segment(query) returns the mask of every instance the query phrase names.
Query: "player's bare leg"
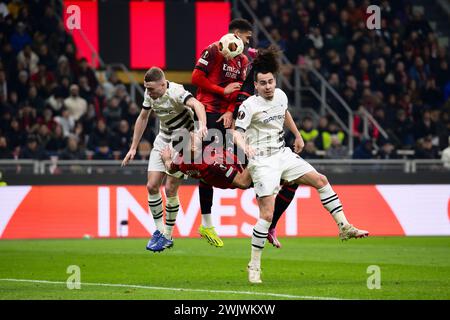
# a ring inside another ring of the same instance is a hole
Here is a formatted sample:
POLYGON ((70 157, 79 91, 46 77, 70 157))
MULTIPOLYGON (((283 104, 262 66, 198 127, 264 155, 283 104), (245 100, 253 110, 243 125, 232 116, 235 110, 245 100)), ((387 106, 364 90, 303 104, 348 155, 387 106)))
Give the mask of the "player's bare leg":
POLYGON ((252 240, 251 245, 252 243, 251 259, 248 265, 247 270, 248 270, 249 282, 254 283, 262 283, 260 275, 261 271, 261 257, 268 234, 269 227, 270 227, 273 215, 275 200, 274 196, 270 195, 272 196, 257 197, 257 200, 260 212, 260 217, 257 222, 253 229, 252 240))
POLYGON ((165 174, 164 172, 154 171, 149 171, 148 174, 147 186, 148 196, 148 200, 149 208, 154 220, 156 226, 156 230, 153 234, 151 239, 146 246, 149 251, 155 245, 159 238, 163 235, 164 231, 163 215, 162 200, 160 190, 165 174))
POLYGON ((302 176, 294 181, 294 183, 308 185, 317 189, 323 206, 329 211, 339 228, 339 236, 341 240, 347 240, 353 238, 361 238, 369 236, 369 232, 365 230, 360 230, 356 228, 348 222, 344 213, 342 205, 338 196, 334 191, 325 176, 315 171, 311 171, 302 176))

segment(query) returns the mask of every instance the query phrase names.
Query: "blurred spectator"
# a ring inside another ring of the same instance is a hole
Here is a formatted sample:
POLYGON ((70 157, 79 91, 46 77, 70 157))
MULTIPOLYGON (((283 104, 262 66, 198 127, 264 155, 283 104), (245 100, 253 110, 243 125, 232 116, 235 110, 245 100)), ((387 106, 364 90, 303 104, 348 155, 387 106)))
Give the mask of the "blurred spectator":
POLYGON ((5 136, 0 136, 0 159, 13 159, 14 157, 13 153, 12 152, 8 146, 8 144, 7 140, 5 136))
POLYGON ((322 142, 323 150, 326 150, 331 147, 332 143, 332 140, 335 136, 341 145, 344 143, 345 139, 345 134, 339 127, 335 122, 330 122, 328 128, 328 130, 323 132, 322 135, 322 142))
POLYGON ((59 153, 59 158, 63 160, 82 160, 86 159, 86 156, 84 152, 80 149, 79 145, 79 141, 77 137, 73 136, 69 136, 67 140, 67 146, 64 150, 59 153))
POLYGON ((58 58, 57 65, 56 75, 58 79, 67 78, 71 81, 73 80, 72 72, 71 67, 69 63, 69 59, 64 55, 62 55, 58 58))
POLYGON ((310 141, 314 142, 314 141, 317 137, 319 133, 317 129, 314 129, 313 125, 313 121, 311 117, 307 116, 303 118, 303 119, 300 131, 300 133, 306 145, 306 142, 310 141))
POLYGON ((323 116, 319 118, 319 120, 317 128, 318 132, 318 136, 315 142, 316 145, 319 150, 324 150, 324 134, 325 136, 328 132, 329 134, 328 127, 329 122, 327 117, 323 116))
POLYGON ((131 144, 132 137, 132 133, 130 129, 130 127, 127 121, 125 120, 121 120, 119 124, 118 131, 114 139, 116 143, 115 146, 115 150, 120 151, 124 156, 127 153, 131 144))
POLYGON ((21 70, 18 75, 17 80, 18 80, 16 84, 15 83, 15 88, 19 98, 19 101, 23 101, 26 97, 28 93, 29 87, 29 79, 28 72, 24 70, 21 70))
POLYGON ((69 115, 76 121, 80 119, 87 111, 87 101, 81 97, 80 97, 79 93, 79 89, 78 85, 74 84, 70 86, 70 96, 64 100, 64 104, 68 110, 69 111, 69 115))
POLYGON ((119 106, 123 114, 124 113, 125 113, 128 108, 129 104, 130 104, 131 100, 129 96, 125 85, 121 84, 120 84, 116 86, 115 91, 114 97, 118 99, 119 103, 119 106))
POLYGON ((442 105, 443 100, 443 96, 442 91, 438 90, 437 86, 436 85, 436 80, 432 77, 431 77, 427 79, 425 87, 423 90, 421 95, 423 99, 426 106, 430 108, 437 108, 442 105))
POLYGON ((397 115, 394 123, 393 132, 395 136, 398 140, 401 148, 408 148, 414 145, 413 126, 412 122, 408 119, 404 110, 401 109, 397 111, 397 115))
POLYGON ((148 160, 150 155, 151 149, 152 151, 152 146, 150 142, 144 139, 142 139, 139 144, 138 147, 138 149, 135 158, 137 160, 148 160))
POLYGON ((61 116, 56 116, 54 119, 56 123, 57 123, 62 127, 64 136, 67 137, 73 130, 75 126, 75 121, 73 117, 70 114, 68 109, 64 107, 61 112, 61 116))
POLYGON ((19 158, 24 159, 44 160, 48 159, 47 153, 46 152, 43 148, 38 145, 38 143, 37 139, 35 135, 29 135, 27 138, 25 147, 20 153, 19 158))
POLYGON ((86 58, 81 58, 78 64, 78 67, 76 73, 78 80, 82 77, 86 77, 88 83, 87 84, 91 89, 97 88, 98 84, 98 81, 96 77, 95 73, 91 67, 90 67, 86 58))
POLYGON ((36 109, 38 115, 42 115, 45 104, 45 103, 44 99, 39 96, 38 93, 36 86, 33 85, 29 88, 27 100, 30 105, 34 108, 36 109))
POLYGON ((400 157, 398 156, 394 145, 388 141, 384 141, 386 142, 382 143, 380 150, 378 151, 377 158, 380 159, 399 159, 400 157))
POLYGON ((84 75, 79 77, 78 82, 79 87, 80 91, 80 96, 87 101, 88 105, 89 104, 93 103, 94 99, 94 93, 92 87, 90 87, 87 76, 86 78, 84 75))
POLYGON ((96 149, 93 158, 95 160, 114 160, 113 155, 109 146, 108 142, 103 140, 102 142, 101 140, 96 149))
POLYGON ((326 157, 332 159, 344 159, 348 158, 348 148, 345 146, 343 146, 341 141, 337 135, 333 135, 332 137, 331 135, 331 143, 330 147, 326 150, 326 157))
POLYGON ((353 156, 354 159, 372 159, 373 157, 373 144, 371 140, 363 140, 354 151, 353 156))
POLYGON ((448 144, 449 146, 443 150, 442 154, 441 159, 444 163, 444 167, 448 169, 450 169, 450 135, 448 138, 448 144))
POLYGON ((109 100, 107 105, 106 107, 103 111, 103 115, 105 119, 108 126, 114 130, 116 129, 119 123, 122 118, 122 111, 120 108, 119 104, 119 100, 115 97, 114 97, 109 100))
POLYGON ((37 134, 37 141, 40 147, 49 151, 48 144, 51 138, 49 129, 48 128, 46 125, 42 124, 41 126, 40 124, 37 134))
POLYGON ((19 53, 26 45, 30 45, 32 43, 32 39, 28 33, 27 33, 25 24, 23 22, 19 22, 16 26, 16 33, 12 34, 10 42, 11 42, 12 47, 16 53, 19 53))
POLYGON ((26 131, 26 133, 32 133, 36 132, 38 128, 37 117, 37 113, 36 109, 31 106, 28 102, 29 101, 25 101, 23 105, 19 111, 18 112, 18 120, 20 124, 20 127, 26 131))
POLYGON ((87 148, 90 150, 95 151, 97 146, 99 146, 101 142, 106 144, 108 146, 112 144, 114 139, 114 137, 110 130, 107 127, 105 122, 102 118, 96 122, 96 127, 93 131, 89 137, 88 142, 87 148))
POLYGON ((20 147, 24 145, 26 140, 26 134, 22 129, 20 126, 19 121, 15 118, 11 119, 11 124, 9 129, 7 132, 8 136, 9 144, 12 150, 20 149, 20 147))
POLYGON ((129 124, 130 126, 134 125, 135 122, 140 112, 140 110, 136 103, 135 102, 131 102, 128 107, 127 111, 125 113, 122 118, 126 120, 129 124))
POLYGON ((321 158, 317 155, 317 149, 313 141, 305 141, 305 146, 302 152, 301 153, 301 157, 305 159, 317 159, 321 158))
POLYGON ((95 90, 95 95, 94 93, 93 101, 95 113, 96 120, 97 120, 103 117, 103 110, 105 109, 106 105, 106 99, 103 88, 100 84, 95 90))
POLYGON ((46 125, 49 130, 52 131, 53 131, 57 124, 54 119, 53 115, 53 111, 49 108, 45 108, 40 118, 38 118, 38 123, 41 124, 46 125))
POLYGON ((438 159, 438 155, 439 155, 438 149, 434 146, 433 145, 431 137, 426 137, 418 140, 416 146, 416 150, 415 157, 418 159, 438 159))
POLYGON ((66 139, 61 125, 57 125, 51 135, 51 137, 49 141, 48 140, 47 150, 53 154, 55 154, 59 152, 65 148, 66 144, 66 139))
POLYGON ((36 73, 31 76, 31 81, 39 90, 43 97, 48 97, 51 93, 53 89, 57 86, 55 81, 56 81, 55 77, 53 73, 47 70, 47 68, 45 64, 39 63, 38 68, 38 72, 36 73))
POLYGON ((416 140, 423 138, 426 136, 436 136, 436 127, 432 120, 431 119, 431 112, 427 110, 426 109, 423 113, 421 121, 414 126, 414 136, 416 140))
POLYGON ((38 65, 39 59, 38 55, 34 52, 32 50, 31 45, 28 44, 24 46, 23 50, 20 51, 17 56, 17 61, 28 71, 30 75, 33 75, 38 72, 38 65))

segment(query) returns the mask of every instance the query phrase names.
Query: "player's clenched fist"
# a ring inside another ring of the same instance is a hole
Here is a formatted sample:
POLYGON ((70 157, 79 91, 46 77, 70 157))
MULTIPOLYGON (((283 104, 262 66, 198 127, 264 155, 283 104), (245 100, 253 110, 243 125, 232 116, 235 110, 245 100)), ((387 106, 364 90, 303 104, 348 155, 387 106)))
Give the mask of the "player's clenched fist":
POLYGON ((200 121, 199 124, 198 134, 201 138, 205 138, 206 137, 208 133, 208 128, 207 130, 206 124, 200 121))
POLYGON ((302 137, 297 137, 294 142, 294 149, 295 153, 299 153, 303 150, 304 146, 305 145, 303 140, 302 137))

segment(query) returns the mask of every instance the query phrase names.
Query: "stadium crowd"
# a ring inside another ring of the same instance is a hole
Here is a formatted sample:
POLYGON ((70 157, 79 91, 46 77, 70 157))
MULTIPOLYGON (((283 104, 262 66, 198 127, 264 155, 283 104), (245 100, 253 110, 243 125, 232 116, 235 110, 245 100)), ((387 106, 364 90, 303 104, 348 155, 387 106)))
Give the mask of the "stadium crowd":
MULTIPOLYGON (((356 145, 353 157, 362 159, 379 158, 386 159, 399 157, 397 149, 415 150, 415 158, 435 159, 439 157, 439 152, 447 147, 450 133, 450 78, 448 48, 439 46, 437 37, 422 13, 405 0, 394 1, 340 0, 331 1, 317 0, 293 1, 285 0, 273 1, 249 0, 249 5, 293 65, 303 66, 309 64, 315 67, 344 98, 352 110, 357 111, 363 105, 389 134, 389 139, 383 139, 376 127, 370 126, 370 140, 363 137, 363 124, 359 116, 355 115, 353 131, 356 145), (369 30, 366 25, 366 7, 374 4, 381 6, 381 30, 369 30), (375 143, 380 147, 375 153, 375 143)), ((316 149, 326 151, 325 157, 346 157, 346 137, 331 117, 323 117, 315 124, 308 118, 299 123, 306 146, 303 157, 317 157, 316 149)), ((302 72, 302 84, 315 87, 320 92, 318 85, 308 72, 302 72)), ((343 120, 347 117, 337 102, 330 99, 329 103, 343 120)), ((263 33, 259 33, 258 45, 263 47, 269 44, 263 33)), ((292 68, 285 66, 285 75, 292 75, 292 68)), ((251 22, 253 17, 243 14, 251 22)))
MULTIPOLYGON (((67 160, 84 159, 120 159, 128 150, 132 135, 132 127, 141 108, 130 99, 125 85, 120 82, 114 72, 107 72, 107 80, 100 83, 93 68, 89 64, 85 58, 77 59, 76 50, 72 36, 66 32, 60 13, 59 1, 31 1, 26 3, 18 0, 0 4, 0 159, 37 159, 41 160, 56 157, 67 160)), ((147 130, 136 155, 138 159, 148 159, 154 135, 152 130, 147 130)))
MULTIPOLYGON (((397 149, 415 149, 415 158, 440 158, 439 152, 448 146, 450 131, 450 99, 449 59, 447 49, 438 45, 437 37, 421 14, 414 11, 406 1, 378 1, 383 11, 381 30, 368 31, 365 24, 367 1, 346 0, 334 1, 292 0, 266 1, 250 0, 249 4, 293 64, 312 64, 344 98, 354 111, 363 105, 389 134, 390 140, 382 139, 375 127, 370 128, 371 139, 362 138, 362 120, 355 115, 354 134, 356 138, 353 158, 398 158, 397 149), (375 153, 375 143, 380 147, 375 153)), ((61 159, 120 159, 126 154, 132 137, 133 124, 141 108, 129 98, 127 89, 114 72, 107 72, 106 81, 99 82, 94 70, 84 58, 77 59, 75 46, 71 35, 66 32, 60 16, 60 1, 39 1, 5 1, 0 4, 0 158, 47 159, 56 156, 61 159)), ((346 143, 348 138, 330 116, 323 116, 317 123, 307 116, 298 123, 306 145, 302 155, 306 158, 319 158, 317 150, 322 150, 320 157, 335 158, 348 158, 346 143)), ((147 130, 139 147, 137 159, 147 159, 151 149, 154 135, 152 130, 147 130)), ((305 71, 302 81, 307 85, 317 85, 305 71)), ((267 46, 268 42, 261 33, 257 46, 267 46)), ((289 75, 293 70, 285 66, 283 73, 289 75)), ((340 115, 339 105, 329 102, 340 115)))

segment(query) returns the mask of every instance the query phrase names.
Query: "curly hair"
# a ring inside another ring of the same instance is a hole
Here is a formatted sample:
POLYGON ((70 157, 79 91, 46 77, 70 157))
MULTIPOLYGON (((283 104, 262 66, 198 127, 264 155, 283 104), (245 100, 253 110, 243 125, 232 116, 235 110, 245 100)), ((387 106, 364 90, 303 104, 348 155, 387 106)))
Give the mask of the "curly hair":
POLYGON ((270 46, 265 49, 258 49, 258 53, 254 60, 253 59, 252 65, 254 72, 254 80, 256 80, 258 73, 262 73, 264 74, 269 72, 274 74, 274 77, 279 71, 280 66, 279 62, 279 58, 281 51, 275 46, 270 46))

